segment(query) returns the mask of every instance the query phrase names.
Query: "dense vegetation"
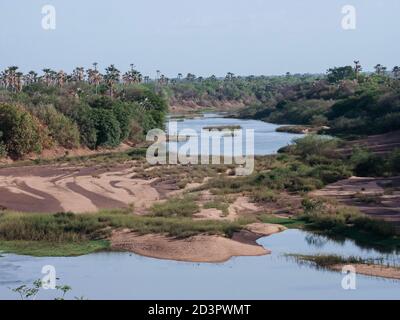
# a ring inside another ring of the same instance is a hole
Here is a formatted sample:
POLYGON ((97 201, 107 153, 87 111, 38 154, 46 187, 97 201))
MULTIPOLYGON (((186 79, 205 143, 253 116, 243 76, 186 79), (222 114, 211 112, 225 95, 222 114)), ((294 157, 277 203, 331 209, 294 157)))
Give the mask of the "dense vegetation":
POLYGON ((244 77, 236 76, 230 73, 223 79, 212 76, 208 78, 197 77, 189 73, 184 79, 181 74, 178 78, 170 80, 164 78, 159 88, 169 100, 171 105, 191 105, 190 103, 206 107, 218 106, 224 103, 233 105, 238 104, 249 107, 240 113, 239 117, 257 119, 275 123, 309 125, 321 127, 330 127, 330 134, 349 134, 358 135, 382 133, 400 128, 400 68, 395 66, 390 73, 384 66, 378 64, 375 68, 375 73, 362 73, 360 63, 356 60, 354 67, 350 66, 330 68, 325 75, 313 75, 287 74, 283 76, 254 76, 244 77))
POLYGON ((9 156, 13 158, 18 158, 33 152, 39 153, 44 149, 58 146, 68 149, 76 148, 81 146, 93 149, 101 147, 116 147, 122 142, 136 143, 141 141, 148 130, 163 127, 165 114, 168 108, 164 99, 144 85, 140 84, 141 78, 137 78, 137 71, 132 70, 124 75, 121 83, 119 71, 112 66, 107 68, 104 77, 95 69, 88 69, 86 78, 83 68, 77 68, 72 75, 67 75, 63 72, 55 73, 46 68, 42 77, 32 72, 27 75, 23 75, 17 71, 16 67, 9 68, 3 72, 0 81, 1 86, 0 91, 0 156, 9 156))
POLYGON ((185 78, 182 74, 171 80, 158 72, 157 79, 151 80, 133 68, 122 75, 112 64, 101 74, 97 69, 97 63, 90 69, 77 68, 69 75, 62 71, 57 72, 44 68, 42 77, 33 71, 23 75, 16 67, 9 67, 0 74, 0 156, 19 158, 27 154, 56 146, 68 149, 84 146, 93 149, 100 147, 115 147, 124 141, 138 142, 149 129, 162 127, 167 105, 197 105, 205 107, 217 107, 224 104, 250 106, 240 113, 240 117, 258 119, 278 123, 318 126, 333 134, 357 135, 382 133, 400 128, 400 68, 396 67, 390 72, 381 65, 377 65, 373 74, 362 73, 360 64, 356 61, 354 67, 348 66, 329 69, 326 75, 301 74, 278 76, 253 76, 243 77, 228 73, 225 78, 210 77, 202 78, 189 73, 185 78))
POLYGON ((400 129, 400 79, 399 68, 394 68, 392 73, 385 72, 382 66, 378 65, 374 74, 362 74, 358 71, 360 67, 357 63, 354 69, 349 66, 341 68, 330 69, 326 76, 311 82, 304 82, 299 85, 288 85, 281 89, 266 103, 258 103, 242 112, 240 116, 259 119, 270 122, 286 124, 299 124, 326 127, 324 131, 338 135, 366 135, 383 133, 400 129))

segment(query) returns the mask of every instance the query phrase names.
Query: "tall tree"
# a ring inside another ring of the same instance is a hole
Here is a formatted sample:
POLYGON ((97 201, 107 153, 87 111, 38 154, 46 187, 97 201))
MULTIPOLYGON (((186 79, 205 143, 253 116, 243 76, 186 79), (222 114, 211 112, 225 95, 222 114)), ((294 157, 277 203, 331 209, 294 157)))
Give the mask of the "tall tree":
POLYGON ((119 82, 120 78, 120 71, 113 65, 115 64, 111 64, 110 66, 106 68, 106 73, 104 77, 104 79, 109 89, 109 93, 110 97, 113 97, 114 95, 114 88, 115 84, 119 82))
POLYGON ((354 70, 357 81, 359 79, 359 75, 362 70, 362 65, 361 67, 360 61, 356 60, 354 62, 354 70))
POLYGON ((399 66, 395 66, 392 71, 392 73, 394 77, 394 78, 399 79, 400 77, 400 68, 399 66))

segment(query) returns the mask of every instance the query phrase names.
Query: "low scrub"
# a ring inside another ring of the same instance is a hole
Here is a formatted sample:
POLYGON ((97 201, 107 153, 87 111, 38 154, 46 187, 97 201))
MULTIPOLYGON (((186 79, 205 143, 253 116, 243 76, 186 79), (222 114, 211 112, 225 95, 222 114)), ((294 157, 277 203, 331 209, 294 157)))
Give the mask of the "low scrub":
POLYGON ((157 203, 152 206, 151 209, 152 214, 156 216, 172 217, 176 216, 181 217, 190 217, 194 214, 199 211, 199 207, 195 201, 195 196, 186 196, 181 198, 173 198, 169 199, 165 202, 161 203, 157 203))

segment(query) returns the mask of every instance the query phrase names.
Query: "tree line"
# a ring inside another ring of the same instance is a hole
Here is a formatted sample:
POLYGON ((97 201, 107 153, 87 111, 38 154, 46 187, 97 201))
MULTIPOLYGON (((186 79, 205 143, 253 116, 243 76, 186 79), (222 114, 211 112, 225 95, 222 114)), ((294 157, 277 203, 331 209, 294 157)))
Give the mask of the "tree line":
POLYGON ((17 160, 31 153, 39 153, 46 149, 57 147, 68 149, 83 147, 94 149, 101 147, 112 148, 123 142, 134 144, 142 142, 148 130, 163 127, 165 115, 168 110, 167 102, 157 93, 144 83, 145 79, 132 63, 130 70, 122 74, 114 65, 107 67, 104 74, 99 73, 97 62, 91 68, 86 70, 81 67, 75 68, 70 75, 62 71, 56 72, 50 69, 43 69, 43 74, 39 76, 34 70, 22 75, 14 65, 1 72, 0 84, 0 157, 8 156, 17 160))

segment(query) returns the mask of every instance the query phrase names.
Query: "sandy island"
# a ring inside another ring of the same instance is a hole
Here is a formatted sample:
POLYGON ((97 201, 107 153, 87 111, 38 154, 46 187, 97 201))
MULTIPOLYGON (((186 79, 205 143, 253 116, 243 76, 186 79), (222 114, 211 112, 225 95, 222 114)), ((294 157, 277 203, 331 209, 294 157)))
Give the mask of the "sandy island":
POLYGON ((154 234, 140 235, 127 229, 113 232, 110 239, 111 243, 111 248, 115 250, 132 252, 140 255, 154 258, 190 262, 207 262, 211 263, 224 262, 235 256, 259 256, 268 254, 271 252, 255 242, 256 239, 276 233, 286 229, 278 225, 256 223, 247 226, 245 232, 249 233, 252 237, 248 237, 244 236, 239 233, 231 239, 215 235, 199 235, 183 239, 179 239, 168 237, 164 235, 154 234))

